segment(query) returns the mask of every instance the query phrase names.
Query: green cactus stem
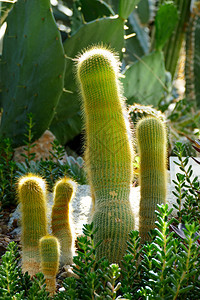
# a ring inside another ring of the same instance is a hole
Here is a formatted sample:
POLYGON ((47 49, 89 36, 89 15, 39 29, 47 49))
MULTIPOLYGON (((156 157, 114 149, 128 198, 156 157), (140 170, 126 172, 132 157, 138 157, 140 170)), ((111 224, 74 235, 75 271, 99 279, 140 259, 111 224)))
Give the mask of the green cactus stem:
POLYGON ((22 268, 23 272, 27 272, 32 276, 40 271, 40 260, 39 245, 39 241, 42 236, 47 235, 47 217, 46 213, 47 209, 46 204, 46 190, 45 181, 40 177, 33 174, 27 174, 29 175, 20 178, 18 184, 18 191, 19 201, 21 205, 22 219, 22 268))
POLYGON ((92 220, 95 226, 98 230, 95 236, 95 243, 102 241, 101 245, 97 248, 97 259, 105 256, 111 262, 119 263, 125 252, 129 232, 134 228, 134 216, 131 209, 129 198, 133 172, 133 148, 129 126, 120 84, 119 83, 119 61, 111 51, 101 47, 94 47, 84 53, 78 58, 77 69, 77 76, 80 83, 83 102, 83 111, 85 119, 86 143, 85 160, 88 173, 88 177, 95 202, 94 214, 92 220))
POLYGON ((54 295, 56 291, 56 275, 58 272, 59 266, 60 246, 57 238, 53 236, 48 235, 41 238, 39 243, 41 262, 41 271, 44 275, 45 277, 46 287, 47 291, 50 293, 50 297, 54 295))
POLYGON ((186 97, 189 102, 193 104, 194 108, 194 111, 199 110, 200 106, 200 50, 200 17, 199 13, 200 9, 200 2, 196 2, 193 7, 188 24, 186 34, 186 57, 185 68, 186 90, 186 97))
POLYGON ((140 204, 139 213, 139 230, 142 242, 149 240, 148 232, 155 227, 156 216, 155 211, 157 208, 157 204, 166 203, 167 168, 166 158, 167 160, 167 142, 166 129, 163 121, 154 117, 145 117, 138 122, 136 128, 136 133, 138 144, 140 159, 140 172, 139 176, 141 192, 140 204))
MULTIPOLYGON (((166 70, 170 72, 172 76, 172 80, 174 78, 176 71, 178 61, 183 40, 184 39, 186 26, 189 19, 190 11, 191 0, 174 0, 174 3, 178 10, 179 14, 179 19, 177 23, 176 27, 173 33, 164 47, 164 51, 165 61, 166 70)), ((165 1, 163 0, 160 2, 162 3, 165 1)))
POLYGON ((55 185, 54 190, 54 204, 52 208, 52 217, 51 222, 53 235, 57 237, 60 243, 61 249, 61 253, 60 262, 61 266, 65 264, 73 264, 73 256, 75 253, 75 244, 74 246, 75 237, 72 219, 70 213, 70 202, 74 195, 76 186, 75 182, 68 178, 64 177, 58 181, 55 185))

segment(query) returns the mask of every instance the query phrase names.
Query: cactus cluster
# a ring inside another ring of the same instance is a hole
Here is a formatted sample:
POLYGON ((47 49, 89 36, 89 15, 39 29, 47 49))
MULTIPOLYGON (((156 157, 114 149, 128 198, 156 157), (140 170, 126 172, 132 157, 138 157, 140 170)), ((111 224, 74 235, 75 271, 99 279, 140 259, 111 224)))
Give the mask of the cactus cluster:
POLYGON ((85 119, 86 143, 85 157, 90 185, 93 193, 94 207, 93 223, 98 230, 95 237, 95 242, 102 240, 101 244, 97 250, 97 258, 105 256, 111 261, 120 263, 127 247, 126 243, 129 233, 134 227, 134 216, 131 210, 129 197, 133 173, 132 167, 133 157, 133 149, 127 114, 125 110, 121 87, 119 83, 119 61, 112 52, 105 48, 101 47, 94 47, 84 53, 78 58, 77 69, 77 75, 80 85, 83 101, 83 111, 85 119))
MULTIPOLYGON (((129 232, 135 228, 134 215, 130 203, 130 192, 133 176, 133 159, 134 155, 132 139, 128 116, 128 112, 125 107, 119 80, 119 62, 116 56, 108 49, 101 47, 93 47, 77 58, 77 75, 83 100, 83 109, 85 120, 86 144, 85 157, 89 182, 91 186, 93 205, 93 212, 92 221, 97 231, 94 242, 102 241, 96 252, 97 259, 105 257, 111 262, 120 263, 126 251, 129 232)), ((40 177, 31 174, 21 178, 18 185, 18 193, 22 208, 22 232, 23 270, 33 275, 41 269, 45 276, 48 290, 53 295, 55 288, 55 275, 60 261, 61 265, 72 264, 74 252, 74 238, 70 216, 70 202, 75 192, 76 184, 69 178, 62 178, 54 185, 54 204, 52 210, 51 224, 53 236, 49 236, 47 231, 46 202, 46 194, 45 181, 40 177)), ((146 117, 138 121, 136 129, 140 158, 140 181, 141 189, 139 230, 143 242, 148 240, 147 232, 154 227, 155 219, 155 212, 157 205, 166 202, 166 147, 167 141, 165 124, 161 119, 153 117, 146 117)))
POLYGON ((41 271, 43 272, 45 276, 47 289, 52 296, 55 291, 55 277, 58 270, 59 264, 71 264, 73 259, 74 249, 74 244, 72 224, 70 224, 70 220, 69 203, 74 194, 76 184, 68 178, 62 178, 56 183, 54 191, 54 205, 52 211, 52 231, 55 236, 51 235, 48 235, 47 224, 47 213, 46 184, 43 178, 34 174, 29 174, 20 178, 18 184, 18 191, 19 201, 21 205, 22 219, 22 268, 23 272, 27 272, 32 276, 41 271), (62 254, 60 256, 60 248, 62 254))

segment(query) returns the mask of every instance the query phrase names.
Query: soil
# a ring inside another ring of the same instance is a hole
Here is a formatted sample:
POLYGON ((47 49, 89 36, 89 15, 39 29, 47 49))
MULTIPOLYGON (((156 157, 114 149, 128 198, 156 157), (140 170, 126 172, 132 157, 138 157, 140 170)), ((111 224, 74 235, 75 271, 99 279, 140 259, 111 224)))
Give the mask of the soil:
POLYGON ((6 249, 9 243, 13 241, 17 243, 19 246, 19 248, 21 248, 20 241, 20 239, 18 235, 15 235, 11 233, 13 230, 17 225, 17 222, 16 225, 14 220, 13 224, 13 227, 9 229, 8 228, 8 222, 10 218, 10 216, 13 212, 16 209, 14 208, 6 208, 8 209, 3 209, 0 213, 0 263, 1 261, 1 257, 6 251, 6 249))

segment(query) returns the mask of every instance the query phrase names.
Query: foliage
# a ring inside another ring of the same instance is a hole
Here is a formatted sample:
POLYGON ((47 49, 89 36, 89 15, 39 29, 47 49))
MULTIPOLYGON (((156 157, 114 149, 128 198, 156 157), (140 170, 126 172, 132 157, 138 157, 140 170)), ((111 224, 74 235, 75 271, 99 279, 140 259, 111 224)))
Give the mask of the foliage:
POLYGON ((25 157, 25 160, 28 165, 31 161, 32 159, 33 161, 37 153, 31 152, 31 149, 37 144, 32 143, 33 141, 33 128, 35 124, 33 122, 33 117, 32 113, 28 113, 30 114, 27 114, 28 121, 26 123, 27 126, 26 131, 24 134, 25 140, 23 142, 25 146, 24 145, 24 150, 25 150, 27 154, 22 153, 21 156, 25 157))
POLYGON ((0 266, 0 283, 1 281, 0 290, 0 299, 4 300, 17 299, 15 300, 28 299, 34 299, 36 300, 49 299, 47 292, 45 291, 44 278, 43 274, 39 273, 32 281, 27 273, 23 274, 20 266, 19 265, 19 258, 20 260, 19 254, 17 250, 17 245, 12 241, 8 246, 7 251, 2 257, 2 262, 0 266))
POLYGON ((7 138, 0 141, 0 197, 1 201, 0 203, 0 207, 4 208, 5 207, 16 205, 16 200, 15 189, 17 165, 12 159, 13 159, 13 150, 10 139, 8 138, 7 138))
POLYGON ((13 160, 14 150, 11 143, 10 138, 2 139, 0 143, 0 196, 1 200, 0 205, 1 208, 16 206, 17 202, 16 189, 16 183, 19 177, 27 174, 31 173, 43 176, 46 180, 48 184, 49 191, 52 191, 54 185, 57 179, 61 177, 68 176, 74 179, 77 183, 82 184, 86 184, 86 174, 84 166, 84 161, 81 157, 75 158, 69 155, 66 159, 66 162, 62 162, 63 157, 65 153, 64 147, 59 144, 57 140, 52 141, 52 151, 50 151, 49 158, 45 160, 43 159, 38 161, 32 160, 35 158, 35 154, 32 149, 35 144, 32 144, 32 128, 33 126, 31 116, 29 116, 29 120, 27 122, 27 127, 24 140, 25 146, 24 148, 25 152, 23 155, 25 157, 25 161, 20 163, 13 160))
POLYGON ((176 191, 173 192, 177 199, 177 204, 173 206, 178 210, 178 219, 180 223, 191 223, 195 222, 195 223, 199 224, 200 214, 200 204, 199 200, 200 182, 198 181, 198 177, 193 175, 192 167, 189 163, 189 156, 183 157, 184 151, 184 145, 177 142, 176 145, 176 150, 174 151, 178 158, 179 162, 174 162, 180 167, 180 173, 176 173, 175 187, 176 191))
POLYGON ((197 240, 195 234, 199 227, 194 224, 186 224, 186 231, 185 229, 186 238, 184 241, 174 238, 174 233, 170 231, 169 227, 174 220, 169 218, 172 209, 168 210, 168 205, 163 205, 158 207, 157 215, 158 219, 156 223, 157 227, 153 235, 153 240, 149 243, 141 246, 139 235, 137 231, 132 231, 130 234, 127 253, 122 260, 123 270, 117 269, 116 265, 111 265, 105 260, 98 262, 95 261, 95 246, 91 246, 93 242, 93 228, 84 227, 86 236, 79 239, 79 247, 78 256, 73 259, 77 266, 74 271, 79 277, 78 279, 66 278, 63 283, 66 290, 57 294, 56 299, 107 299, 108 296, 104 286, 110 286, 106 281, 108 278, 111 284, 113 274, 111 270, 114 268, 116 273, 114 286, 118 288, 117 296, 119 300, 121 296, 125 299, 158 299, 179 299, 183 296, 188 299, 192 297, 198 298, 200 294, 198 280, 200 263, 198 245, 194 242, 197 240), (103 286, 104 293, 100 292, 103 286), (112 273, 112 276, 108 275, 112 273))
POLYGON ((185 151, 186 149, 186 156, 191 156, 196 155, 192 148, 190 143, 187 140, 186 136, 188 136, 192 139, 195 139, 199 135, 200 113, 199 111, 194 111, 193 103, 188 101, 187 97, 180 100, 176 100, 177 94, 175 90, 172 92, 175 93, 173 98, 167 103, 164 102, 159 104, 159 109, 166 115, 166 119, 169 130, 169 155, 174 155, 175 143, 179 141, 186 145, 185 151))
MULTIPOLYGON (((172 209, 168 211, 168 205, 159 205, 157 213, 157 227, 151 235, 152 241, 145 244, 141 244, 139 234, 137 231, 130 232, 129 239, 127 246, 127 251, 122 261, 122 269, 115 263, 110 264, 107 260, 103 258, 97 262, 96 255, 96 250, 101 242, 94 244, 94 237, 96 233, 93 224, 88 225, 84 225, 83 231, 84 235, 78 238, 78 247, 77 256, 74 257, 74 264, 73 271, 77 276, 65 278, 63 282, 63 287, 52 299, 78 300, 85 299, 172 299, 199 299, 200 295, 200 284, 198 278, 200 274, 200 259, 196 233, 199 229, 199 225, 185 223, 185 230, 184 228, 185 239, 176 238, 173 232, 170 231, 170 225, 175 219, 169 219, 172 209)), ((22 274, 21 269, 18 265, 19 256, 17 252, 15 243, 11 243, 6 253, 2 258, 2 264, 0 267, 0 278, 3 285, 0 289, 0 295, 3 295, 0 299, 10 299, 15 296, 15 299, 49 299, 47 293, 45 292, 44 279, 41 274, 32 280, 27 274, 22 274)))
MULTIPOLYGON (((154 89, 150 88, 145 93, 148 103, 156 105, 160 99, 166 95, 164 59, 163 55, 159 53, 159 65, 163 66, 157 71, 158 64, 153 58, 153 53, 149 46, 149 39, 151 34, 147 32, 148 23, 143 27, 138 18, 137 10, 133 11, 135 7, 140 1, 133 1, 121 0, 118 4, 99 0, 91 1, 74 0, 76 1, 58 1, 57 5, 53 5, 53 13, 60 31, 56 30, 50 10, 47 16, 43 16, 43 10, 38 11, 34 24, 23 13, 26 7, 30 12, 37 11, 37 2, 33 7, 28 3, 16 2, 7 18, 7 30, 4 39, 2 62, 3 69, 1 77, 3 114, 0 133, 11 137, 14 143, 20 145, 23 141, 22 136, 24 132, 25 115, 24 111, 33 113, 33 120, 36 125, 34 139, 40 135, 50 124, 50 129, 62 145, 80 133, 82 124, 80 116, 80 104, 78 100, 77 86, 73 74, 73 62, 76 57, 83 49, 95 44, 103 44, 110 47, 118 53, 125 67, 136 61, 141 62, 134 67, 135 79, 139 69, 143 77, 154 79, 154 89), (29 87, 27 80, 32 60, 36 65, 39 59, 40 63, 32 75, 33 86, 29 87), (12 68, 16 74, 8 88, 5 79, 5 73, 12 68), (44 56, 40 46, 41 36, 45 36, 49 43, 53 40, 54 47, 47 47, 47 41, 42 49, 48 53, 44 56), (19 55, 21 47, 23 47, 23 58, 28 63, 17 62, 18 67, 14 68, 16 59, 19 55), (52 78, 46 76, 46 62, 45 57, 47 57, 52 69, 51 74, 52 78), (36 25, 39 29, 40 36, 33 34, 29 37, 29 30, 35 32, 36 25), (14 109, 6 111, 11 100, 13 109, 16 103, 22 103, 14 109), (16 47, 14 37, 19 33, 20 44, 16 47), (17 53, 11 57, 9 49, 13 49, 17 53), (11 121, 15 120, 18 116, 16 125, 11 127, 11 121), (61 53, 65 53, 66 73, 64 69, 64 57, 61 53), (19 16, 21 22, 15 26, 16 20, 19 16), (61 64, 63 68, 58 75, 58 68, 61 64), (23 26, 23 35, 20 34, 20 26, 23 26), (126 18, 128 22, 124 32, 124 27, 126 18), (64 78, 64 89, 60 86, 64 78), (49 113, 43 113, 47 106, 49 113), (9 102, 7 98, 7 91, 10 95, 9 102), (157 90, 156 96, 150 95, 157 90), (147 54, 148 64, 145 57, 141 58, 147 54), (50 87, 45 90, 46 83, 50 87), (52 93, 56 93, 56 97, 52 97, 52 93), (62 44, 60 39, 60 32, 62 36, 62 44), (18 76, 23 81, 19 83, 18 76), (125 54, 120 50, 126 49, 125 54), (30 43, 35 47, 28 47, 30 43), (47 90, 51 95, 47 96, 47 90), (45 104, 48 97, 48 105, 45 104), (20 101, 16 98, 20 96, 20 101)), ((171 29, 162 31, 162 46, 169 36, 176 22, 176 18, 172 16, 171 29)), ((168 6, 172 9, 175 16, 176 9, 173 3, 163 3, 164 15, 156 20, 168 18, 168 6)), ((144 89, 139 88, 127 97, 134 97, 141 103, 144 89)), ((42 4, 46 7, 51 4, 47 0, 42 4)), ((127 81, 131 81, 128 70, 126 75, 127 81)), ((163 47, 159 46, 159 51, 163 47)), ((142 83, 142 87, 147 86, 142 83)), ((140 18, 142 14, 140 9, 140 18)))

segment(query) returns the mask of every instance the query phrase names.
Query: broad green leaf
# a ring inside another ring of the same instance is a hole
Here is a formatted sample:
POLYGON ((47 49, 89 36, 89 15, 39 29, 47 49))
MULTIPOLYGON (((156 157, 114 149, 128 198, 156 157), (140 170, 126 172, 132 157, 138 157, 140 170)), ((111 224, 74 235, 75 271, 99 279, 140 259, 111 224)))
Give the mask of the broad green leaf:
POLYGON ((75 64, 73 60, 79 53, 88 47, 96 44, 108 46, 119 54, 124 44, 124 28, 123 30, 124 23, 122 19, 114 17, 108 17, 93 21, 84 25, 70 38, 64 42, 64 47, 67 58, 66 61, 65 87, 65 91, 62 96, 57 107, 55 116, 51 125, 50 129, 61 144, 66 144, 70 140, 81 132, 82 128, 82 122, 81 117, 79 88, 76 81, 74 72, 75 64))
POLYGON ((120 0, 119 7, 119 15, 122 19, 126 20, 140 0, 120 0))
POLYGON ((154 52, 145 56, 140 59, 127 69, 124 73, 124 78, 121 79, 124 87, 124 94, 129 104, 138 103, 148 105, 152 105, 156 106, 161 98, 163 97, 166 89, 165 84, 165 75, 164 58, 162 52, 154 52))
POLYGON ((156 15, 155 21, 156 35, 155 33, 156 39, 156 50, 161 50, 174 30, 178 20, 178 14, 177 9, 174 5, 173 2, 169 1, 171 2, 166 2, 160 6, 156 15))

